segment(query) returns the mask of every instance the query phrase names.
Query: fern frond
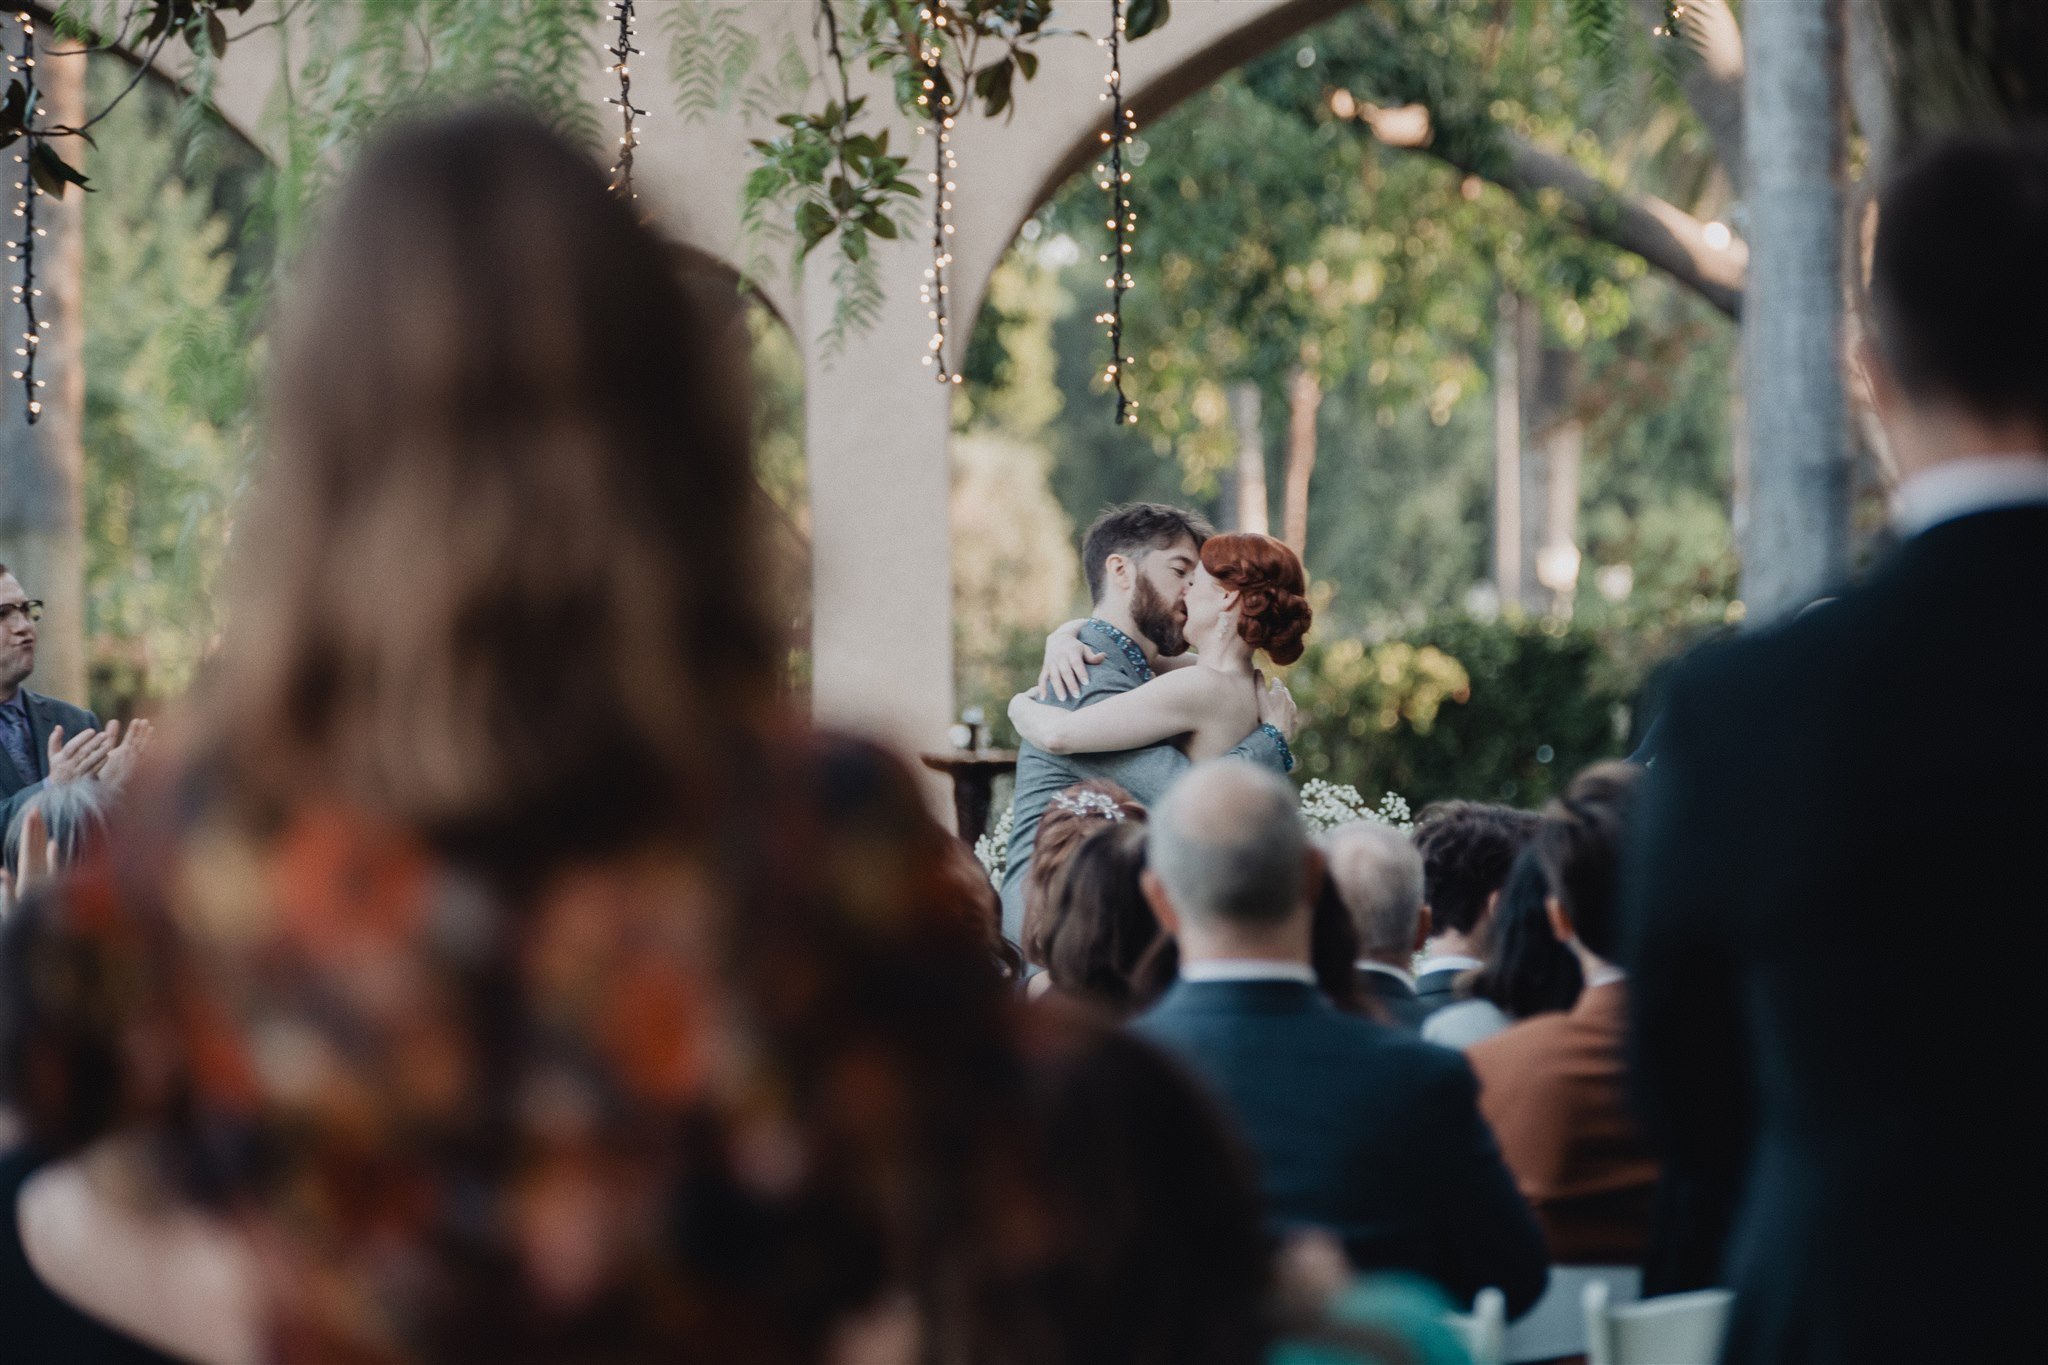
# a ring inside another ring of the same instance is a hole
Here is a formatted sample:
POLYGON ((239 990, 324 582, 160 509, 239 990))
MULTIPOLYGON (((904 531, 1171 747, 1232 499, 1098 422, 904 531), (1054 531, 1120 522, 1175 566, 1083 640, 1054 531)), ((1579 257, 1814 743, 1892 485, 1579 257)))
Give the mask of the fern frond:
POLYGON ((1624 39, 1630 20, 1627 0, 1565 0, 1568 28, 1574 45, 1608 84, 1619 79, 1625 45, 1624 39))

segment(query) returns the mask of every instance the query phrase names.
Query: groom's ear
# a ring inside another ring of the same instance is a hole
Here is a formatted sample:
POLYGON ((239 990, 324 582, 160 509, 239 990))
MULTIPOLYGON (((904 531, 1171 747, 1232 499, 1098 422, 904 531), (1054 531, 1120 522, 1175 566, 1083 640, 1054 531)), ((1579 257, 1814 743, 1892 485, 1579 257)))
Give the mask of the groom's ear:
POLYGON ((1118 553, 1110 553, 1104 560, 1104 582, 1119 589, 1128 590, 1134 569, 1132 561, 1125 555, 1118 553))

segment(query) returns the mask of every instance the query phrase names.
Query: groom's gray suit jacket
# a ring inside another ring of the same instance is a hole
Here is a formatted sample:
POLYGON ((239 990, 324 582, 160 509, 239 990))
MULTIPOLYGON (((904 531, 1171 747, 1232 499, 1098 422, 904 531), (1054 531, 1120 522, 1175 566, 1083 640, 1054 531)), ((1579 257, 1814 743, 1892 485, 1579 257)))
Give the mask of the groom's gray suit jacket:
MULTIPOLYGON (((1013 823, 1002 895, 1004 933, 1015 942, 1022 932, 1024 877, 1030 863, 1038 822, 1053 795, 1083 780, 1103 779, 1117 783, 1149 807, 1192 765, 1183 750, 1166 741, 1143 748, 1109 753, 1053 755, 1024 742, 1020 747, 1012 811, 1013 823)), ((1153 675, 1137 643, 1106 622, 1091 619, 1082 626, 1079 637, 1089 648, 1106 656, 1105 662, 1090 666, 1087 685, 1079 697, 1055 703, 1073 710, 1140 685, 1153 675)), ((1278 732, 1262 725, 1229 754, 1285 772, 1291 762, 1278 732)))

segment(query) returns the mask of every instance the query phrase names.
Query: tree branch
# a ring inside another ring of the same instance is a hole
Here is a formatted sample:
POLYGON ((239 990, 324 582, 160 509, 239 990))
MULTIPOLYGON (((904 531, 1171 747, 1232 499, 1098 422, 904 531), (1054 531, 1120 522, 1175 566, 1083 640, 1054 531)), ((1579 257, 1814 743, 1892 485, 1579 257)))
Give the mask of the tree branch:
POLYGON ((1624 191, 1605 184, 1565 157, 1544 150, 1511 133, 1497 131, 1494 156, 1482 159, 1457 154, 1434 139, 1427 109, 1417 104, 1387 110, 1363 103, 1356 106, 1358 118, 1386 145, 1424 152, 1465 173, 1478 176, 1536 204, 1555 194, 1569 219, 1587 235, 1636 255, 1732 318, 1739 318, 1748 262, 1748 245, 1731 234, 1724 246, 1709 241, 1708 224, 1655 196, 1624 191))

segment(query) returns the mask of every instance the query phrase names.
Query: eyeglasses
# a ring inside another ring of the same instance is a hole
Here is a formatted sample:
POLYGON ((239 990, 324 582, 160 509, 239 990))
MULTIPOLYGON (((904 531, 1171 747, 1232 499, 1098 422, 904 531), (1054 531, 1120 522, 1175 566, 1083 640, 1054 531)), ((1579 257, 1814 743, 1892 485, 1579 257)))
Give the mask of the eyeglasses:
POLYGON ((0 603, 0 629, 12 624, 17 614, 24 615, 30 623, 38 622, 43 618, 45 603, 37 598, 18 603, 0 603))

